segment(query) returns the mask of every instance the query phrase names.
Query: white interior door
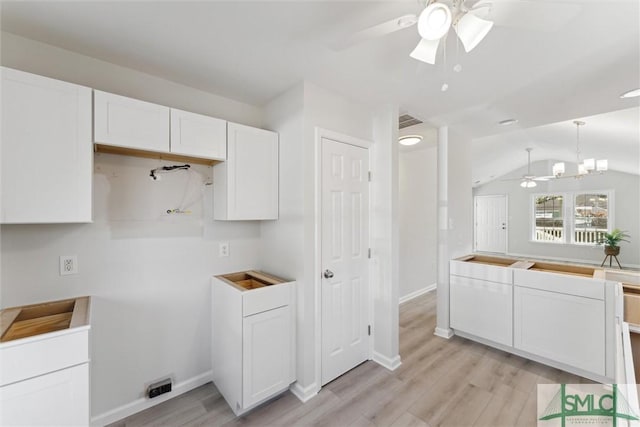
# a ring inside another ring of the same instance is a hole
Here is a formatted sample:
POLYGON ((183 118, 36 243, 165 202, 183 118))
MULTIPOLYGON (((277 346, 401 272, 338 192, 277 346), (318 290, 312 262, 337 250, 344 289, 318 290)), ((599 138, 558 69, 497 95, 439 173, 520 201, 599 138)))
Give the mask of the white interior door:
POLYGON ((475 250, 480 251, 502 253, 506 253, 507 233, 507 203, 505 195, 495 195, 491 196, 475 196, 475 250))
POLYGON ((368 175, 368 150, 363 148, 322 138, 322 206, 321 235, 322 241, 321 328, 322 349, 321 372, 323 385, 368 359, 369 340, 368 329, 368 230, 369 226, 368 175))

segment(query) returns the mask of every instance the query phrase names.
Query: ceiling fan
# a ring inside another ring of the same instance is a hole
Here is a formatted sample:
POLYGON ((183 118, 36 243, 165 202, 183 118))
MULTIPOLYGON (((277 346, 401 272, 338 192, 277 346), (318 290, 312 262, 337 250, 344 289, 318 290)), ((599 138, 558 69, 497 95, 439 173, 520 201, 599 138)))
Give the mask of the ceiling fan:
POLYGON ((532 188, 537 186, 537 181, 547 181, 555 177, 551 176, 536 176, 531 173, 531 154, 532 148, 525 148, 528 154, 527 173, 519 178, 512 178, 502 179, 502 181, 507 181, 520 180, 520 186, 524 188, 532 188))
POLYGON ((419 14, 407 14, 361 30, 331 45, 334 50, 340 51, 371 39, 376 38, 417 25, 420 41, 409 55, 415 59, 431 64, 435 64, 438 50, 442 40, 446 38, 452 26, 467 53, 473 50, 491 30, 494 25, 544 31, 556 31, 582 9, 579 4, 542 2, 538 0, 417 0, 424 7, 419 14))

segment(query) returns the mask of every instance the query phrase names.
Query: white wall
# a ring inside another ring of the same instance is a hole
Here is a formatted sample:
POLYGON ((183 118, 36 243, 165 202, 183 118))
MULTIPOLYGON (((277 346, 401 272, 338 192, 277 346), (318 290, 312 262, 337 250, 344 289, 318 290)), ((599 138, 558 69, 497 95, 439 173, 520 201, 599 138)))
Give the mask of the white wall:
POLYGON ((131 69, 120 66, 5 32, 1 32, 0 36, 2 65, 21 70, 86 86, 97 89, 189 111, 203 114, 257 127, 262 126, 263 116, 261 108, 226 98, 131 69))
MULTIPOLYGON (((162 181, 153 182, 148 179, 149 170, 163 163, 155 160, 96 154, 94 181, 94 223, 72 225, 5 225, 0 228, 1 249, 0 306, 5 307, 82 295, 93 295, 91 373, 92 417, 98 416, 142 398, 145 385, 169 374, 178 384, 207 374, 210 370, 210 300, 209 279, 211 275, 257 267, 260 236, 259 224, 254 222, 212 222, 212 186, 202 186, 199 175, 181 172, 163 176, 162 181), (58 256, 78 254, 79 273, 74 276, 58 276, 58 256), (184 196, 193 213, 184 217, 167 217, 163 212, 181 202, 184 196), (230 257, 218 258, 219 241, 230 241, 230 257)), ((60 49, 2 33, 2 65, 185 109, 205 113, 251 125, 259 125, 263 119, 260 109, 60 49)), ((211 178, 211 168, 198 166, 200 173, 211 178)))
MULTIPOLYGON (((319 325, 315 320, 318 307, 317 278, 319 253, 316 249, 319 244, 319 218, 316 211, 317 196, 316 167, 317 160, 316 129, 322 128, 382 145, 390 146, 391 137, 387 136, 388 142, 374 138, 374 125, 377 120, 398 123, 390 115, 381 120, 371 108, 358 104, 308 82, 304 82, 288 91, 267 105, 265 111, 265 124, 280 133, 280 191, 283 196, 280 201, 280 220, 276 222, 266 222, 262 224, 261 266, 266 270, 298 280, 298 359, 296 392, 303 397, 313 395, 320 387, 318 351, 319 325)), ((395 330, 397 339, 397 320, 389 326, 388 319, 380 320, 380 329, 395 330)), ((390 171, 391 158, 387 157, 380 163, 390 171)), ((398 282, 385 281, 383 285, 390 289, 398 282)), ((387 198, 386 205, 391 207, 391 200, 387 198)), ((392 299, 386 298, 390 305, 392 299)), ((386 341, 393 340, 387 336, 386 341)))
MULTIPOLYGON (((613 226, 627 231, 630 235, 630 243, 621 242, 621 252, 618 258, 623 265, 640 267, 640 176, 610 170, 606 174, 586 176, 578 180, 571 178, 538 183, 537 187, 530 189, 521 188, 518 181, 503 181, 499 178, 474 189, 473 195, 507 194, 508 198, 508 253, 518 255, 542 258, 554 258, 600 264, 604 258, 603 246, 544 243, 531 241, 532 213, 532 194, 550 192, 606 190, 614 190, 613 226)), ((550 173, 554 161, 532 162, 532 173, 539 175, 546 175, 550 173)), ((505 177, 519 177, 526 173, 526 166, 511 173, 505 177)))
POLYGON ((400 298, 407 296, 426 287, 434 285, 437 281, 437 146, 431 145, 419 150, 399 152, 399 228, 400 239, 399 256, 399 294, 400 298))

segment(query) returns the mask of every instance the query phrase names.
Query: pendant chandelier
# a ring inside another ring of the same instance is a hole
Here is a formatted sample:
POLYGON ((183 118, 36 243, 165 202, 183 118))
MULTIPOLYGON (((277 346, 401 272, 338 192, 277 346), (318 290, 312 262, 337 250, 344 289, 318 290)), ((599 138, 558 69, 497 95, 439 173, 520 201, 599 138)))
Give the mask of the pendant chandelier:
MULTIPOLYGON (((578 173, 573 177, 580 178, 588 174, 597 173, 603 173, 608 170, 608 159, 596 159, 592 158, 584 159, 581 163, 580 136, 580 127, 585 125, 585 122, 576 120, 572 122, 576 125, 576 157, 578 168, 578 173)), ((552 169, 553 177, 558 178, 563 177, 565 173, 565 162, 558 162, 553 165, 552 169)))

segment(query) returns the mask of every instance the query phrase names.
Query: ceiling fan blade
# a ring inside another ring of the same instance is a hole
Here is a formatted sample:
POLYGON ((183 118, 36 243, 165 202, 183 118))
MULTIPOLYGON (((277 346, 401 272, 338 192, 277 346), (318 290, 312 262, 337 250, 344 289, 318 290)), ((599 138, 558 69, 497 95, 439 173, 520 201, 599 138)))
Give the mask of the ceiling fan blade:
POLYGON ((574 3, 560 3, 535 0, 480 0, 471 6, 471 12, 478 17, 484 19, 495 22, 496 25, 508 27, 546 32, 556 32, 564 26, 582 10, 582 6, 574 3))
POLYGON ((417 16, 412 14, 411 14, 398 17, 367 28, 357 32, 343 39, 334 42, 330 44, 330 48, 336 51, 340 51, 345 50, 353 46, 364 42, 373 39, 413 26, 417 21, 417 16))
POLYGON ((437 52, 440 40, 431 40, 421 39, 416 47, 410 54, 411 57, 418 60, 431 64, 435 64, 437 52))
POLYGON ((527 178, 521 177, 517 178, 508 178, 500 179, 500 181, 523 181, 527 180, 527 178))
POLYGON ((548 181, 552 179, 555 179, 555 176, 539 176, 541 177, 537 177, 531 178, 535 181, 548 181))

